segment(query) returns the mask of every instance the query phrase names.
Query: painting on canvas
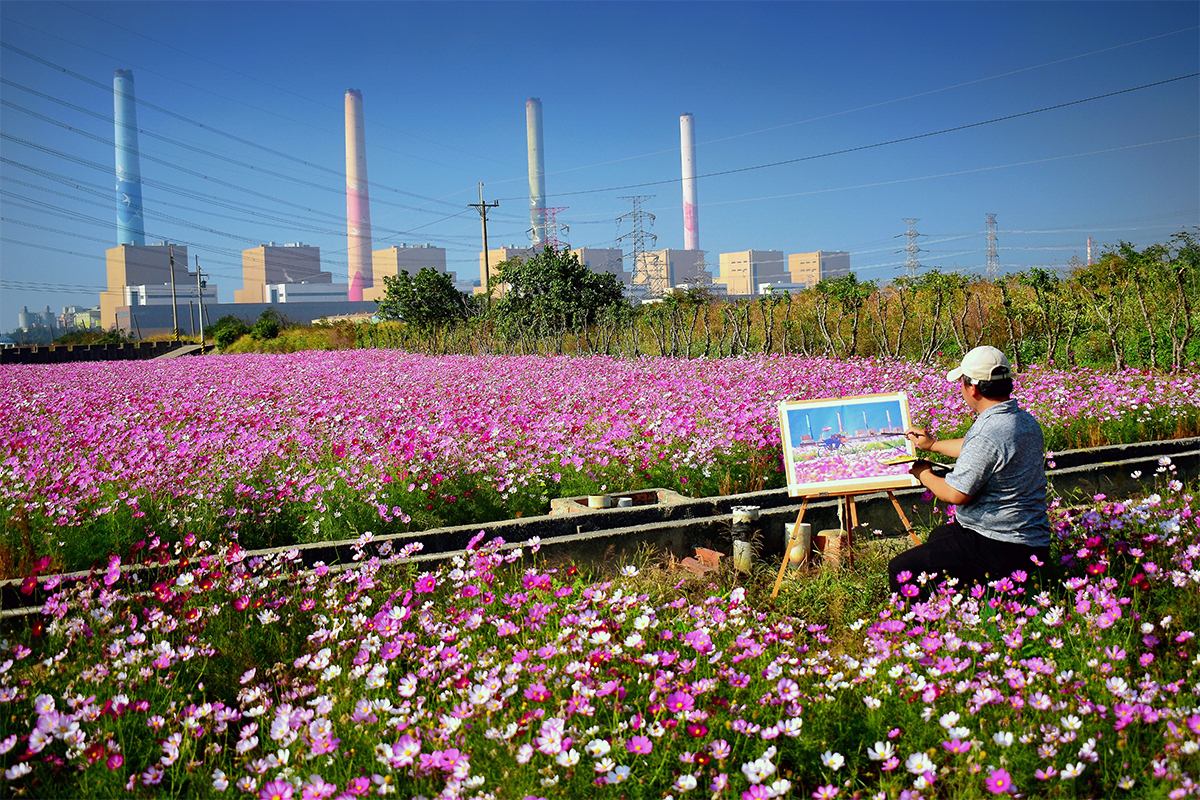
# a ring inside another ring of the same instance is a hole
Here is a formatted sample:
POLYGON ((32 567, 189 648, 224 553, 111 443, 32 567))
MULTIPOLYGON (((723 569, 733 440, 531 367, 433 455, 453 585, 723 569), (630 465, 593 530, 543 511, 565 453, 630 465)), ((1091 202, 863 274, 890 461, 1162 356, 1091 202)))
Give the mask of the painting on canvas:
POLYGON ((789 491, 792 496, 813 496, 823 494, 855 494, 920 485, 908 472, 916 450, 903 434, 910 426, 907 394, 901 392, 804 401, 785 401, 779 404, 784 455, 789 491))

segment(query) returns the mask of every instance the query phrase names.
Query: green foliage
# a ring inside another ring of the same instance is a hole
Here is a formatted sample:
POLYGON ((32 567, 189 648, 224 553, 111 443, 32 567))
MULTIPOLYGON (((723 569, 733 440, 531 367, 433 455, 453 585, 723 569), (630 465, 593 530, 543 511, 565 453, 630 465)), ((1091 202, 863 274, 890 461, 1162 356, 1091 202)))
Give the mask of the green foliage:
POLYGON ((282 325, 282 321, 280 316, 274 308, 268 308, 263 310, 250 332, 251 337, 256 340, 266 340, 278 338, 282 325))
POLYGON ((53 343, 57 345, 120 344, 134 341, 132 335, 115 327, 112 331, 105 332, 94 329, 79 329, 69 331, 57 337, 53 343))
POLYGON ((592 272, 571 252, 547 246, 543 251, 526 260, 514 259, 498 264, 497 282, 505 285, 504 295, 495 306, 495 314, 502 324, 528 326, 549 330, 568 330, 577 331, 594 324, 605 311, 625 305, 622 289, 614 274, 592 272))
POLYGON ((213 339, 222 350, 226 350, 241 337, 250 333, 250 329, 243 320, 233 315, 227 315, 217 320, 206 333, 211 333, 213 339))
POLYGON ((412 277, 405 269, 397 276, 384 277, 385 291, 383 298, 378 301, 378 313, 382 320, 400 320, 422 331, 453 325, 468 318, 475 304, 471 296, 457 290, 449 275, 428 267, 423 267, 412 277))

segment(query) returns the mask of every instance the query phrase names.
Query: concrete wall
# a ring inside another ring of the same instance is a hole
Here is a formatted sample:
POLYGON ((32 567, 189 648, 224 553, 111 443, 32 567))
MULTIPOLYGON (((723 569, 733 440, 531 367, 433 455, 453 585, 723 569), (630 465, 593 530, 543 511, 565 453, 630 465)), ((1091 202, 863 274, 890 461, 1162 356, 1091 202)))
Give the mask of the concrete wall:
MULTIPOLYGON (((222 317, 232 315, 253 326, 265 309, 274 308, 286 321, 301 324, 309 324, 324 317, 332 317, 363 312, 374 313, 377 309, 377 303, 368 301, 354 302, 343 301, 339 302, 292 302, 274 305, 261 302, 205 305, 205 328, 222 317)), ((132 331, 135 336, 147 337, 171 333, 172 327, 172 313, 171 306, 120 307, 116 309, 117 325, 121 330, 132 331)), ((181 302, 178 311, 180 329, 185 336, 198 335, 198 308, 193 305, 189 310, 188 302, 181 302)))
POLYGON ((178 347, 178 343, 161 341, 113 344, 70 345, 31 347, 23 347, 0 350, 0 364, 48 364, 87 361, 148 360, 165 354, 178 347))

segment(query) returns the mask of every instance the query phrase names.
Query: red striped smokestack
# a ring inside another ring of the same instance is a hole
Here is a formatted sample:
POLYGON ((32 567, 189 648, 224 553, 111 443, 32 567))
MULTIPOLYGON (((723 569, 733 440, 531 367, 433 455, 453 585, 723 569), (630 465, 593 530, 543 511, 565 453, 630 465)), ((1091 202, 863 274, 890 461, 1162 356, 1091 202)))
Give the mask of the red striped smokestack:
POLYGON ((347 209, 348 263, 349 301, 362 301, 364 289, 373 286, 372 247, 362 102, 362 95, 359 90, 347 89, 345 96, 347 209))

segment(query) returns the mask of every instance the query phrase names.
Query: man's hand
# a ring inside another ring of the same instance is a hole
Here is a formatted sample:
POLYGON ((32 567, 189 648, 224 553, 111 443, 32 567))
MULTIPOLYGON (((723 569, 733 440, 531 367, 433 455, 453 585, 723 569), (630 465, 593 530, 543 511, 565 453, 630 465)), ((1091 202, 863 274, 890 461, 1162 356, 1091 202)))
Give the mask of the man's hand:
POLYGON ((905 437, 912 442, 917 449, 930 452, 937 439, 924 428, 914 427, 905 432, 905 437))
POLYGON ((922 475, 928 472, 932 472, 932 464, 930 461, 919 459, 913 463, 909 471, 923 486, 922 475))

